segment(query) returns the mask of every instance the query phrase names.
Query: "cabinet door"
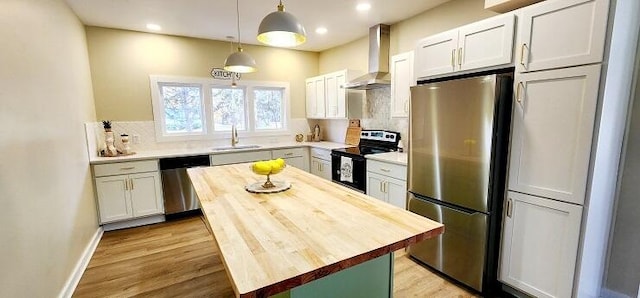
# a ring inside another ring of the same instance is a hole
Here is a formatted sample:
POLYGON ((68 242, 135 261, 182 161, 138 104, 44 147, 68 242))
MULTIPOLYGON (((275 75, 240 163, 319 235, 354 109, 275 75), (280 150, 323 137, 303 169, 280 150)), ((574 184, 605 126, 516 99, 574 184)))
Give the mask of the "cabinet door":
POLYGON ((458 47, 458 30, 456 29, 425 38, 419 41, 416 50, 415 55, 414 73, 415 71, 416 78, 421 78, 434 75, 449 73, 455 70, 457 49, 458 47))
POLYGON ((467 70, 512 63, 515 15, 501 15, 489 19, 464 26, 459 29, 459 47, 457 55, 458 70, 467 70))
POLYGON ((305 81, 306 85, 306 100, 307 118, 325 118, 325 83, 324 76, 318 76, 316 77, 309 78, 305 81))
POLYGON ((306 88, 305 94, 306 104, 306 114, 307 118, 314 118, 315 116, 316 111, 317 107, 316 101, 316 82, 313 77, 305 80, 306 88))
POLYGON ((304 157, 300 156, 296 157, 283 158, 288 166, 290 166, 295 167, 299 169, 306 170, 306 168, 304 164, 304 157))
POLYGON ((346 71, 340 71, 325 75, 325 87, 326 113, 325 118, 346 118, 346 90, 342 87, 346 81, 346 71))
POLYGON ((315 84, 315 96, 316 108, 314 112, 314 118, 325 118, 326 113, 326 109, 325 104, 326 106, 325 84, 325 80, 323 76, 314 78, 315 84))
POLYGON ((332 179, 332 166, 330 161, 323 160, 319 160, 320 170, 320 176, 325 179, 331 181, 332 179))
POLYGON ((133 215, 131 207, 128 179, 126 174, 115 176, 99 177, 95 179, 96 183, 96 189, 98 201, 98 205, 100 216, 100 221, 102 224, 131 218, 133 215))
POLYGON ((564 67, 602 62, 608 12, 608 0, 566 0, 564 1, 545 1, 523 9, 519 19, 519 33, 520 43, 516 49, 516 55, 519 55, 515 64, 517 71, 522 72, 564 67))
POLYGON ((536 297, 571 297, 574 274, 579 241, 582 207, 577 205, 550 200, 513 192, 508 192, 507 205, 505 211, 499 274, 499 279, 507 284, 536 297))
POLYGON ((516 100, 514 111, 508 189, 516 191, 583 205, 585 195, 598 90, 600 65, 594 65, 549 71, 521 74, 517 75, 515 80, 516 100))
POLYGON ((160 180, 159 172, 146 172, 148 173, 129 174, 130 184, 131 200, 133 215, 134 217, 138 217, 165 213, 164 212, 163 195, 160 180))
POLYGON ((311 159, 310 169, 310 173, 317 176, 322 176, 321 173, 321 169, 320 164, 321 166, 321 160, 317 158, 313 157, 311 159))
POLYGON ((392 56, 390 68, 391 74, 391 117, 408 117, 409 109, 410 87, 416 84, 415 83, 413 73, 413 51, 412 51, 392 56))
POLYGON ((384 189, 386 192, 387 197, 387 201, 391 204, 401 208, 406 209, 407 190, 406 181, 392 178, 387 178, 386 185, 385 183, 384 189))
POLYGON ((380 175, 376 173, 371 172, 367 172, 366 189, 366 194, 382 201, 387 202, 387 198, 386 194, 383 189, 385 182, 385 176, 380 175))

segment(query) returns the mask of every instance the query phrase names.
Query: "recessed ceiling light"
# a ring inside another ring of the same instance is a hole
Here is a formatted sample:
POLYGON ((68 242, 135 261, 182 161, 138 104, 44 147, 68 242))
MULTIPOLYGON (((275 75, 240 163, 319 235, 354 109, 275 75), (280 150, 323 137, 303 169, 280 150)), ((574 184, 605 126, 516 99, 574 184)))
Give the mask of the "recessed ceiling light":
POLYGON ((371 9, 371 5, 368 3, 361 3, 357 5, 356 8, 359 11, 367 11, 371 9))
POLYGON ((162 29, 161 26, 160 26, 156 24, 152 24, 150 23, 146 25, 146 28, 153 31, 160 31, 162 29))
POLYGON ((321 34, 326 34, 328 30, 326 29, 328 28, 322 27, 318 27, 315 31, 316 33, 321 34))

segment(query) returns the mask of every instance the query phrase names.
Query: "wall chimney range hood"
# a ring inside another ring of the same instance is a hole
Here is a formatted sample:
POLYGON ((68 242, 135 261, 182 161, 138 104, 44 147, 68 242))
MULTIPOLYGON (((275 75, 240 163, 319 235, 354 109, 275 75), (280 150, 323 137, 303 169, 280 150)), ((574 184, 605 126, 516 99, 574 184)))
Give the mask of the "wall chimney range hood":
POLYGON ((387 87, 390 85, 391 80, 389 72, 389 59, 390 37, 390 26, 385 24, 379 24, 369 28, 369 56, 368 73, 344 84, 344 89, 366 90, 387 87))

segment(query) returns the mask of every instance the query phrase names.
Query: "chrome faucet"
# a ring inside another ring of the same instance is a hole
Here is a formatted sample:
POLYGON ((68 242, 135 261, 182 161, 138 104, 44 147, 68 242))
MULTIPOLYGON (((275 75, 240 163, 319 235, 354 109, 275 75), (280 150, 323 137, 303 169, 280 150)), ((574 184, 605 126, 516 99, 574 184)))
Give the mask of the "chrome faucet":
POLYGON ((235 147, 236 144, 239 143, 239 140, 237 132, 236 126, 237 125, 233 124, 231 130, 231 146, 234 147, 235 147))

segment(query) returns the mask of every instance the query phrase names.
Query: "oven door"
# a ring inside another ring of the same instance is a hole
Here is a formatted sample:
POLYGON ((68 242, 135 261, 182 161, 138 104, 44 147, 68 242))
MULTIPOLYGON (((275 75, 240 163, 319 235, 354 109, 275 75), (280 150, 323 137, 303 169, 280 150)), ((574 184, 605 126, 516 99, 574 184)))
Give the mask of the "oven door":
POLYGON ((332 181, 357 190, 363 193, 366 191, 366 160, 363 156, 359 156, 337 153, 339 152, 331 152, 332 166, 332 181))

